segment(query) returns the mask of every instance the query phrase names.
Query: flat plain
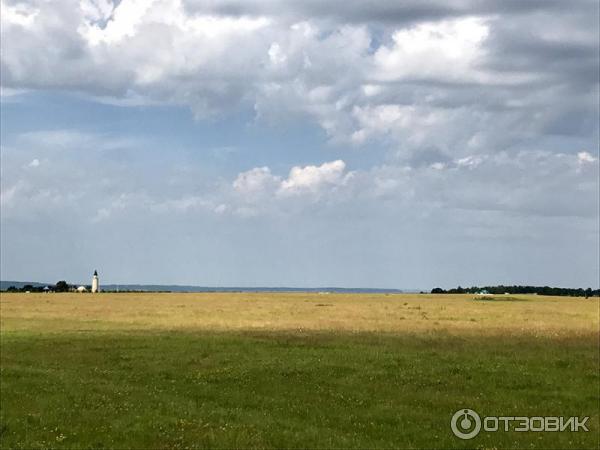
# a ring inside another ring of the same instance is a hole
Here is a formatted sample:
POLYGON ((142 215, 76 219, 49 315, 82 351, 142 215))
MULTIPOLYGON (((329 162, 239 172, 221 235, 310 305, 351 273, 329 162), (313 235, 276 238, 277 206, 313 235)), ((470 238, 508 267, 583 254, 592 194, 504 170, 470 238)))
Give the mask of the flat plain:
POLYGON ((280 293, 197 293, 0 294, 0 339, 0 446, 6 448, 217 448, 599 448, 599 299, 531 296, 497 296, 492 299, 476 299, 471 295, 280 293), (587 432, 483 432, 468 442, 454 437, 449 426, 453 412, 468 407, 485 416, 589 416, 587 432))

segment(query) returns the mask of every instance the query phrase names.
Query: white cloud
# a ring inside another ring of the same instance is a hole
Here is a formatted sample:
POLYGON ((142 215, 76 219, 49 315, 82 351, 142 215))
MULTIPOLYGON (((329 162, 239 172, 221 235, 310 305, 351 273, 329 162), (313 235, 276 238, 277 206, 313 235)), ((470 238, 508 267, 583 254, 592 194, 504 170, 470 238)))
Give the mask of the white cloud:
POLYGON ((31 28, 36 18, 40 12, 40 10, 32 6, 25 3, 8 4, 3 1, 0 4, 2 12, 2 21, 7 24, 17 25, 24 28, 31 28))
POLYGON ((453 81, 464 81, 472 79, 477 74, 475 66, 483 54, 483 43, 489 33, 489 27, 483 19, 474 17, 437 22, 423 23, 407 29, 398 30, 392 35, 393 45, 380 47, 375 54, 376 78, 385 81, 395 80, 405 78, 429 78, 453 81))
POLYGON ((344 174, 346 164, 341 160, 337 160, 317 166, 311 165, 303 167, 297 166, 292 168, 287 179, 282 181, 279 192, 285 195, 290 194, 296 194, 305 192, 318 193, 320 190, 342 184, 347 178, 349 174, 344 174))
POLYGON ((269 48, 268 53, 271 63, 275 65, 279 65, 285 63, 287 59, 287 56, 282 52, 281 48, 278 43, 273 43, 269 48))
POLYGON ((269 167, 255 168, 239 174, 232 184, 233 189, 247 199, 255 200, 265 195, 270 196, 287 197, 293 195, 300 195, 304 194, 317 195, 329 192, 336 187, 341 186, 349 180, 354 173, 345 173, 346 165, 343 160, 336 160, 331 162, 327 162, 320 165, 295 166, 291 168, 288 177, 284 179, 279 176, 273 175, 269 167))
POLYGON ((103 22, 110 18, 114 10, 114 5, 112 1, 106 0, 80 0, 80 6, 82 11, 85 18, 93 22, 103 22))
POLYGON ((460 167, 466 167, 472 169, 476 168, 478 166, 483 162, 485 158, 484 156, 476 155, 470 155, 463 158, 460 158, 456 160, 456 165, 460 167))
POLYGON ((352 140, 356 143, 362 143, 370 138, 392 137, 394 141, 403 143, 407 147, 415 148, 433 145, 442 148, 451 145, 462 137, 463 133, 470 133, 470 129, 465 129, 461 134, 460 130, 449 130, 449 125, 457 120, 453 111, 446 108, 437 108, 424 105, 409 105, 383 104, 382 105, 361 107, 357 106, 353 108, 352 114, 358 129, 352 136, 352 140))
POLYGON ((80 26, 79 31, 91 45, 96 45, 102 42, 109 43, 116 43, 127 37, 132 37, 136 32, 148 10, 157 1, 153 0, 127 0, 122 2, 116 9, 100 6, 102 2, 93 2, 85 1, 81 3, 84 16, 87 20, 80 26), (96 22, 107 19, 112 13, 112 19, 103 26, 96 22))
POLYGON ((79 91, 99 101, 128 106, 164 103, 188 106, 197 118, 225 114, 241 108, 254 109, 259 119, 272 120, 301 115, 319 124, 332 141, 365 145, 369 139, 379 139, 413 150, 421 146, 435 146, 451 151, 456 159, 489 148, 504 148, 517 141, 552 132, 550 122, 562 127, 576 101, 581 117, 597 117, 590 89, 598 89, 597 79, 587 80, 597 69, 598 57, 585 53, 597 48, 596 35, 577 25, 587 15, 580 13, 560 19, 553 9, 504 7, 514 15, 504 18, 504 10, 469 2, 420 4, 406 3, 390 6, 335 2, 325 5, 278 2, 216 2, 169 0, 62 0, 55 2, 3 3, 2 26, 2 90, 54 89, 79 91), (553 26, 519 33, 534 13, 552 20, 553 26), (514 49, 512 40, 527 35, 527 45, 514 49), (573 52, 562 51, 564 42, 573 52), (375 27, 366 25, 375 19, 375 27))
POLYGON ((341 160, 315 165, 293 167, 287 178, 275 177, 268 168, 259 168, 240 174, 234 183, 237 191, 247 193, 240 198, 241 204, 250 203, 254 214, 267 214, 275 212, 294 214, 319 200, 324 200, 322 208, 345 204, 348 200, 359 208, 384 207, 385 201, 394 201, 395 208, 413 208, 422 211, 429 209, 449 209, 508 211, 526 215, 563 216, 578 216, 589 217, 593 210, 589 208, 598 187, 597 169, 581 172, 581 156, 574 154, 556 154, 546 151, 531 151, 512 154, 501 152, 493 156, 472 155, 447 162, 436 162, 416 168, 390 164, 374 167, 368 170, 346 171, 345 163, 341 160), (260 192, 261 203, 256 203, 256 192, 260 192))
POLYGON ((272 175, 270 169, 267 167, 262 167, 258 168, 254 168, 248 171, 240 173, 234 181, 233 184, 233 188, 239 193, 246 196, 255 196, 266 192, 272 190, 278 186, 280 182, 280 178, 272 175))
POLYGON ((597 161, 598 161, 598 159, 588 152, 582 151, 584 152, 579 152, 577 155, 579 162, 584 163, 593 163, 597 161))

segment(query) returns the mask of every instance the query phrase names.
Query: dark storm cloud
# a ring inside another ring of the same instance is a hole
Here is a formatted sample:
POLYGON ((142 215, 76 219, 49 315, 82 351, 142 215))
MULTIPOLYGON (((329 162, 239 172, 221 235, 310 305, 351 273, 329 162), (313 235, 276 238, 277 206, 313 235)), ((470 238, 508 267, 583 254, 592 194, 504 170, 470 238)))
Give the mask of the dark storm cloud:
POLYGON ((491 29, 486 47, 489 53, 484 65, 493 70, 503 72, 533 72, 551 78, 558 79, 576 88, 588 88, 598 83, 599 58, 598 45, 598 8, 592 7, 587 10, 579 10, 575 13, 568 11, 561 14, 537 14, 509 20, 496 19, 491 29))
POLYGON ((512 15, 525 14, 540 11, 557 12, 593 6, 595 2, 581 1, 572 3, 568 8, 562 0, 538 0, 526 1, 512 0, 499 2, 491 0, 451 0, 423 1, 417 0, 392 2, 388 1, 337 0, 325 1, 316 0, 294 1, 270 1, 252 0, 248 1, 230 0, 186 0, 186 5, 191 12, 211 13, 234 16, 249 15, 282 16, 295 19, 322 19, 326 18, 346 23, 362 23, 371 22, 387 24, 405 25, 409 23, 442 19, 468 15, 482 15, 493 14, 512 15))

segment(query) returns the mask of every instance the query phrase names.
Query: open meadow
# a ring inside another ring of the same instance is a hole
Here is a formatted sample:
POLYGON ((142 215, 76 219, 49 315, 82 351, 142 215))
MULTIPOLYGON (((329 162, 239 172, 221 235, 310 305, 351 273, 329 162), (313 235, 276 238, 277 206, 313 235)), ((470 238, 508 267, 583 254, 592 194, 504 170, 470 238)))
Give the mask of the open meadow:
POLYGON ((470 295, 267 293, 197 293, 5 294, 0 295, 1 339, 0 448, 40 449, 45 448, 307 448, 599 448, 599 299, 531 296, 503 296, 476 300, 470 295), (456 410, 470 407, 482 416, 589 416, 587 432, 482 432, 472 440, 460 440, 451 432, 450 419, 456 410))

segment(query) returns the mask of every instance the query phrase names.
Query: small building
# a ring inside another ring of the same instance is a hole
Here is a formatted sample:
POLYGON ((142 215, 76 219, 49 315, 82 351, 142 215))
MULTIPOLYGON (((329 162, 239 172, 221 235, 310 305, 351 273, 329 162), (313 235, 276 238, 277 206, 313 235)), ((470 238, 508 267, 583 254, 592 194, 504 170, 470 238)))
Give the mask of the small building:
POLYGON ((87 292, 87 288, 84 286, 80 286, 76 288, 76 292, 80 293, 84 293, 87 292))
POLYGON ((487 292, 485 289, 475 293, 476 297, 477 298, 484 299, 488 298, 493 298, 493 294, 490 294, 488 290, 487 292))

